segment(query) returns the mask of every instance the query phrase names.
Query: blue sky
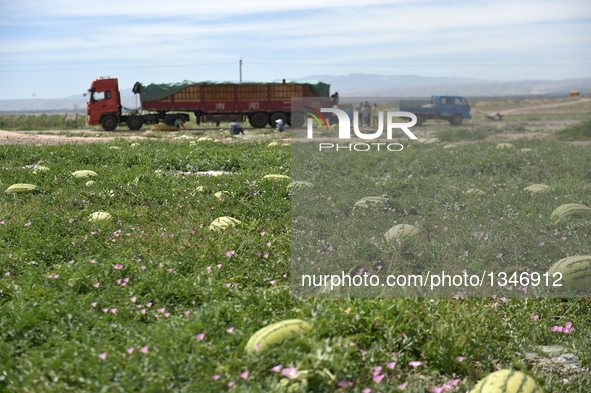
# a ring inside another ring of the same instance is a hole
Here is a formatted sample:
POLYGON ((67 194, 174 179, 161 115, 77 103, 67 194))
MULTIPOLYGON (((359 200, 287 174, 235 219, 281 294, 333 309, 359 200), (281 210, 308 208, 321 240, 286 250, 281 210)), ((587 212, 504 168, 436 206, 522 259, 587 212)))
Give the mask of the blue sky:
POLYGON ((344 0, 283 2, 231 0, 225 1, 182 0, 178 1, 124 0, 117 2, 58 0, 32 0, 28 1, 0 0, 0 99, 58 98, 84 93, 92 80, 102 76, 118 77, 122 88, 129 88, 136 82, 175 82, 185 80, 216 80, 239 81, 239 59, 243 59, 243 81, 266 81, 304 77, 310 75, 346 75, 354 73, 478 78, 486 80, 563 79, 591 76, 591 2, 587 0, 557 0, 423 1, 344 0))

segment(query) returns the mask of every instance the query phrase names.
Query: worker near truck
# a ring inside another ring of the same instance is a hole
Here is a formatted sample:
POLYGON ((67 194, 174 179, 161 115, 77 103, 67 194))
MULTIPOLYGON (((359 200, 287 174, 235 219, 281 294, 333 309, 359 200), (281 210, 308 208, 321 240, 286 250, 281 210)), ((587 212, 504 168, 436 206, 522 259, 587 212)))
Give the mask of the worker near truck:
POLYGON ((286 128, 282 120, 283 119, 279 119, 277 120, 276 121, 277 125, 276 126, 276 131, 281 132, 282 132, 286 131, 286 128))
POLYGON ((233 135, 243 134, 244 136, 244 132, 243 129, 239 123, 237 123, 235 119, 234 119, 230 126, 230 134, 233 135))
POLYGON ((175 120, 174 125, 175 128, 180 128, 185 129, 184 123, 180 117, 179 117, 175 120))

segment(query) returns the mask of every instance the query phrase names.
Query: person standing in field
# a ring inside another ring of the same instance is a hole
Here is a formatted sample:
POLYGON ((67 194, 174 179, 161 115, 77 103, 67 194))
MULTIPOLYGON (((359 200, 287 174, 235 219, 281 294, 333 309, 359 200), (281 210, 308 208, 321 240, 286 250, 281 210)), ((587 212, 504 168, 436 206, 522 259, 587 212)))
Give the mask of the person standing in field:
POLYGON ((364 123, 367 127, 369 126, 369 122, 370 110, 368 106, 369 105, 363 105, 361 111, 360 109, 360 114, 362 118, 362 123, 364 123))
POLYGON ((378 125, 378 113, 379 115, 378 107, 377 103, 374 103, 373 106, 372 111, 373 125, 378 125))

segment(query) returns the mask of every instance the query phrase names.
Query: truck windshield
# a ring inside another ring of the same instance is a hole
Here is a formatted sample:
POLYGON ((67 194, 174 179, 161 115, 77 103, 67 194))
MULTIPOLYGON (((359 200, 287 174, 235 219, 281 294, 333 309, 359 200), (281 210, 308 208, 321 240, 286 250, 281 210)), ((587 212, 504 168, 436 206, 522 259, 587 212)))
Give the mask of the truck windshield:
POLYGON ((468 107, 468 103, 464 98, 460 98, 459 101, 462 106, 467 107, 468 107))

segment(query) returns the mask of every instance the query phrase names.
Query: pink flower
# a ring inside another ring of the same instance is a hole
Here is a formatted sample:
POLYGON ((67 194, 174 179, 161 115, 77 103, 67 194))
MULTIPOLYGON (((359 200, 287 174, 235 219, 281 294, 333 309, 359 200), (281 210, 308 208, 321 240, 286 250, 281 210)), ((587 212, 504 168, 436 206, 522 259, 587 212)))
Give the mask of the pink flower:
POLYGON ((228 257, 230 257, 235 254, 235 251, 233 250, 231 251, 229 251, 224 254, 228 257))
POLYGON ((418 361, 411 361, 413 362, 408 362, 410 363, 408 364, 414 368, 418 367, 422 365, 422 362, 418 361))
POLYGON ((402 384, 397 387, 397 390, 405 390, 408 385, 408 382, 406 382, 402 384))
POLYGON ((140 312, 141 314, 145 314, 147 310, 146 309, 142 309, 140 312))
POLYGON ((377 366, 373 367, 372 375, 373 374, 375 376, 379 374, 381 372, 382 368, 383 367, 377 366))
POLYGON ((151 307, 152 303, 153 302, 149 302, 145 304, 147 305, 146 306, 149 308, 151 307))
POLYGON ((114 314, 117 312, 117 308, 114 308, 109 311, 114 314))
POLYGON ((220 379, 222 377, 219 375, 215 375, 210 378, 215 381, 216 381, 220 379))
POLYGON ((96 307, 98 303, 96 302, 94 302, 90 304, 92 307, 96 307))
POLYGON ((565 325, 566 328, 570 329, 572 326, 572 322, 567 322, 565 325))
POLYGON ((264 258, 268 258, 269 254, 267 253, 263 255, 264 258))
POLYGON ((382 374, 374 376, 373 381, 378 384, 379 384, 384 377, 384 376, 385 375, 382 374))
POLYGON ((91 259, 90 262, 91 263, 96 263, 96 260, 95 259, 91 259))
POLYGON ((538 320, 539 319, 539 315, 535 315, 531 318, 533 318, 533 320, 538 320))
POLYGON ((389 363, 388 363, 386 367, 390 369, 394 369, 396 365, 396 362, 391 362, 389 363))
POLYGON ((222 264, 217 264, 216 266, 218 269, 222 267, 222 264))
POLYGON ((140 268, 141 270, 145 270, 146 268, 146 266, 141 266, 140 268))
POLYGON ((497 258, 500 258, 504 255, 502 253, 498 253, 497 256, 497 258))
POLYGON ((131 298, 130 299, 131 302, 136 302, 137 298, 135 296, 131 298))
POLYGON ((371 389, 369 388, 364 388, 366 389, 362 389, 362 393, 371 393, 371 389))
POLYGON ((98 357, 99 359, 104 360, 105 360, 107 356, 107 352, 105 352, 98 355, 98 357))
POLYGON ((231 387, 235 384, 233 383, 235 382, 232 381, 228 382, 227 386, 230 387, 231 387))
POLYGON ((134 352, 134 348, 132 346, 131 348, 127 348, 126 351, 128 354, 132 354, 134 352))
POLYGON ((462 362, 465 358, 462 356, 457 356, 455 359, 460 362, 462 362))
POLYGON ((241 375, 240 373, 240 377, 246 380, 247 379, 249 375, 249 371, 247 371, 243 372, 241 375))
POLYGON ((92 285, 96 288, 98 288, 100 285, 100 283, 99 284, 98 282, 92 285))
POLYGON ((119 264, 117 264, 113 266, 113 268, 119 270, 123 268, 123 266, 119 264))
POLYGON ((205 334, 203 333, 201 333, 197 335, 197 339, 200 341, 204 339, 205 334))
POLYGON ((272 285, 275 285, 276 281, 274 280, 270 281, 271 286, 272 285))
POLYGON ((149 349, 149 346, 145 346, 143 347, 142 347, 139 351, 145 354, 147 354, 149 349))
POLYGON ((234 327, 232 327, 226 330, 226 332, 230 334, 232 334, 234 330, 234 327))
POLYGON ((280 364, 270 369, 271 372, 277 372, 281 371, 282 367, 282 364, 280 364))
POLYGON ((190 315, 190 311, 185 311, 184 314, 185 316, 189 316, 190 315))
POLYGON ((229 287, 233 284, 229 283, 226 283, 225 286, 227 287, 229 287))
POLYGON ((282 370, 282 374, 287 377, 289 378, 293 378, 297 373, 297 372, 295 369, 291 368, 286 368, 282 370))
POLYGON ((254 349, 255 351, 259 351, 261 347, 261 344, 259 344, 255 346, 254 349))
POLYGON ((164 314, 165 318, 168 318, 170 315, 170 313, 166 313, 164 314))
POLYGON ((538 244, 540 245, 538 246, 542 246, 546 243, 542 242, 538 244))

